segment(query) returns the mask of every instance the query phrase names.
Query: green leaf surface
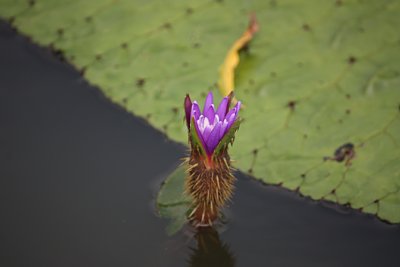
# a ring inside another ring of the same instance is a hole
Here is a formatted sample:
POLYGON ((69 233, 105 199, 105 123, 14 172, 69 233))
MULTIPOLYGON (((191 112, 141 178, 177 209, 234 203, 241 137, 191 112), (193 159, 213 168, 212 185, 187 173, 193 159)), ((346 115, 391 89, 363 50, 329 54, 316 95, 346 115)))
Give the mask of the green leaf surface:
POLYGON ((166 229, 168 234, 171 235, 175 233, 183 227, 187 220, 186 215, 187 212, 190 207, 191 201, 190 197, 184 193, 185 166, 182 164, 173 171, 165 180, 160 191, 159 191, 156 202, 158 211, 161 217, 167 218, 171 220, 169 224, 166 229))
POLYGON ((182 103, 186 93, 200 101, 211 88, 218 95, 215 84, 218 80, 218 69, 231 45, 242 33, 247 26, 249 13, 255 11, 260 25, 260 30, 251 43, 249 52, 243 52, 237 70, 235 95, 247 106, 239 114, 244 120, 231 151, 236 167, 268 183, 283 185, 315 199, 327 199, 375 214, 382 219, 392 222, 400 222, 400 42, 400 2, 396 0, 350 0, 334 1, 306 0, 267 1, 259 0, 203 1, 198 0, 180 1, 166 1, 96 0, 75 1, 59 0, 14 1, 0 0, 0 16, 11 21, 19 31, 31 37, 33 41, 62 51, 66 59, 79 69, 84 70, 84 77, 91 83, 98 86, 106 96, 132 113, 147 119, 149 123, 172 139, 184 143, 188 140, 184 123, 182 103), (336 149, 346 143, 354 144, 356 154, 349 165, 333 160, 322 161, 324 157, 332 157, 336 149))

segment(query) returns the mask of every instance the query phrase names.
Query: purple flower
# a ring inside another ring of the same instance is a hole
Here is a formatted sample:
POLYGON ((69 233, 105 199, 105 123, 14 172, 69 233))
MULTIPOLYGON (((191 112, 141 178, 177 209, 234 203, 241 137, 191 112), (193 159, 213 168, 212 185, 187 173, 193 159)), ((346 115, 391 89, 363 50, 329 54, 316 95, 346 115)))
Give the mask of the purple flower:
POLYGON ((190 125, 194 119, 194 127, 205 151, 209 157, 212 155, 215 149, 236 120, 237 118, 241 103, 240 101, 229 111, 229 106, 231 97, 229 96, 223 98, 217 109, 215 109, 213 102, 213 96, 211 92, 209 92, 204 105, 203 111, 202 113, 196 100, 192 103, 189 96, 186 96, 184 105, 185 109, 187 126, 190 131, 190 125))

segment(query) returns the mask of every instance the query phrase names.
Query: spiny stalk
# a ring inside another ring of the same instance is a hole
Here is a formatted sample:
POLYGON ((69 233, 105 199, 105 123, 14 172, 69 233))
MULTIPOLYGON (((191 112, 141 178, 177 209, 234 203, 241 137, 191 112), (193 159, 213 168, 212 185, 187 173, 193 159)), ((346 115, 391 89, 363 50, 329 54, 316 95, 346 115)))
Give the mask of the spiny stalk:
POLYGON ((184 105, 185 106, 186 120, 189 134, 190 156, 185 159, 186 171, 185 189, 187 194, 191 195, 193 200, 192 209, 189 215, 189 219, 197 226, 209 226, 217 219, 221 208, 231 199, 233 192, 235 179, 232 173, 233 170, 228 152, 228 145, 233 143, 235 133, 239 126, 238 114, 241 104, 239 101, 235 107, 229 110, 229 106, 233 96, 232 94, 222 100, 217 110, 215 110, 213 102, 213 97, 210 92, 205 102, 203 111, 202 113, 196 101, 192 102, 187 94, 184 105))

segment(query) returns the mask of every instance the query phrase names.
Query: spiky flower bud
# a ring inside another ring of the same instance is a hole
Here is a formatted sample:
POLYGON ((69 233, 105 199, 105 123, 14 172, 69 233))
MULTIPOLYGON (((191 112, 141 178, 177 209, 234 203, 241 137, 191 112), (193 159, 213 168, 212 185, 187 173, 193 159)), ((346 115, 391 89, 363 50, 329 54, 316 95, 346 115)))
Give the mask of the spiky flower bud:
POLYGON ((229 107, 233 96, 224 97, 216 110, 213 103, 213 96, 211 92, 207 96, 202 113, 196 101, 192 102, 188 94, 185 99, 184 105, 188 130, 190 149, 190 157, 186 159, 187 169, 187 174, 185 186, 188 194, 192 196, 193 204, 189 219, 197 226, 207 226, 212 225, 213 221, 218 217, 221 207, 231 198, 233 190, 234 178, 228 153, 228 145, 233 143, 235 133, 239 126, 240 122, 238 118, 238 114, 241 103, 239 102, 229 111, 229 107))

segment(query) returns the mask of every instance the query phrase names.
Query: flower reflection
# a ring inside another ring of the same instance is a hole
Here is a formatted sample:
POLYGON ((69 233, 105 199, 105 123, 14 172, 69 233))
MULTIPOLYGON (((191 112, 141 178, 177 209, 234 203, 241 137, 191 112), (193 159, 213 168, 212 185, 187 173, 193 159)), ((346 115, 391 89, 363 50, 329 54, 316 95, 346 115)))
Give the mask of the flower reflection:
POLYGON ((197 233, 195 234, 195 238, 197 242, 197 248, 190 247, 191 252, 190 257, 188 261, 188 266, 193 267, 199 267, 197 266, 208 267, 216 266, 221 267, 230 267, 235 266, 235 259, 233 254, 230 250, 228 245, 220 240, 218 232, 214 228, 210 227, 202 227, 197 229, 197 233))

